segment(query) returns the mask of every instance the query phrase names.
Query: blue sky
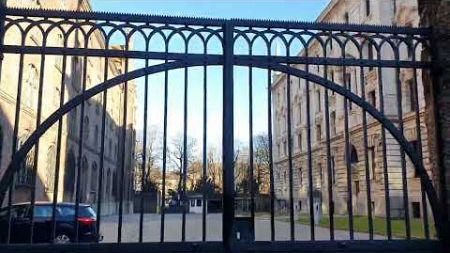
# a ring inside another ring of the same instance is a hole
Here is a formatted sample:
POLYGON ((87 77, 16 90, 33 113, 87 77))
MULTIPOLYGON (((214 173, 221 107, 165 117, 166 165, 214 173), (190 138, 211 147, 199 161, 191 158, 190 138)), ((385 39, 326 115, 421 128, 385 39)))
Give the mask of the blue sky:
MULTIPOLYGON (((183 1, 179 0, 91 0, 94 9, 104 11, 164 15, 222 18, 237 18, 283 20, 314 21, 330 0, 276 0, 244 1, 232 0, 226 1, 218 0, 214 1, 198 0, 183 1)), ((208 67, 208 145, 220 147, 222 127, 221 123, 222 105, 222 76, 221 67, 208 67)), ((188 106, 188 134, 197 140, 198 147, 202 147, 202 120, 203 72, 202 68, 190 68, 188 79, 189 83, 188 106)), ((245 144, 249 137, 248 113, 249 79, 248 68, 235 67, 235 137, 237 141, 245 144)), ((173 138, 183 132, 183 104, 184 70, 176 70, 169 73, 168 137, 173 138)), ((267 128, 267 70, 253 69, 253 95, 254 103, 253 118, 254 124, 253 128, 254 134, 265 133, 267 128)), ((149 124, 152 128, 162 132, 163 113, 164 75, 160 73, 148 77, 150 85, 148 105, 149 109, 149 124)), ((138 91, 138 99, 137 130, 142 129, 144 100, 143 96, 144 78, 136 80, 138 91)), ((144 63, 141 59, 132 63, 134 69, 144 67, 144 63)), ((142 50, 145 46, 137 40, 134 43, 135 50, 142 50)), ((175 43, 170 45, 176 51, 181 48, 180 43, 175 43)), ((161 46, 156 45, 152 51, 161 51, 161 46)), ((247 50, 239 45, 236 51, 247 50)), ((212 48, 217 52, 221 52, 220 48, 212 48)), ((151 64, 156 64, 161 62, 152 61, 151 64)))

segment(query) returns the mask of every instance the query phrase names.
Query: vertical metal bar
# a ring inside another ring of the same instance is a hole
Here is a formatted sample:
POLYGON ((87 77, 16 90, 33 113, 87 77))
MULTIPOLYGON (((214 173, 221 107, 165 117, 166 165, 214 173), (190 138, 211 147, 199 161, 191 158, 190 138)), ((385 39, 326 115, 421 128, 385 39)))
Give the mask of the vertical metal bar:
POLYGON ((1 82, 2 67, 4 56, 3 47, 4 43, 5 25, 6 13, 5 15, 6 5, 6 0, 0 0, 0 80, 1 82))
MULTIPOLYGON (((120 180, 121 180, 120 184, 119 201, 119 210, 118 233, 118 243, 121 243, 122 237, 123 210, 123 202, 124 188, 125 166, 126 161, 125 157, 126 151, 127 123, 128 105, 127 107, 128 99, 128 81, 124 81, 124 98, 123 111, 122 134, 121 167, 120 180)), ((125 61, 124 74, 128 73, 128 58, 126 58, 125 61)), ((125 51, 127 51, 129 46, 129 42, 127 38, 125 47, 125 51)))
MULTIPOLYGON (((347 181, 347 192, 348 194, 347 207, 349 222, 349 232, 350 240, 354 240, 353 221, 352 188, 352 179, 350 159, 350 155, 349 132, 348 106, 348 99, 344 96, 344 125, 345 147, 345 159, 346 163, 347 181)), ((344 87, 351 93, 351 83, 347 83, 346 76, 346 68, 347 67, 343 66, 343 71, 342 71, 344 87)), ((342 57, 345 58, 345 49, 341 49, 343 50, 342 57)))
MULTIPOLYGON (((35 145, 34 155, 32 180, 31 199, 30 204, 31 208, 30 215, 30 243, 33 243, 34 231, 34 212, 36 196, 36 183, 38 166, 39 146, 39 138, 35 145)), ((37 106, 35 126, 38 128, 41 122, 42 110, 42 100, 43 84, 45 69, 45 54, 41 54, 40 70, 39 77, 38 97, 37 106)), ((45 34, 42 43, 42 48, 45 48, 47 38, 45 34)))
MULTIPOLYGON (((251 64, 249 67, 249 105, 249 167, 250 189, 250 200, 251 222, 251 226, 252 226, 251 230, 254 234, 255 211, 255 186, 254 181, 255 183, 254 176, 254 159, 253 126, 253 69, 251 64)), ((250 44, 249 55, 252 56, 252 44, 250 44)))
MULTIPOLYGON (((206 241, 206 222, 207 206, 208 204, 206 194, 206 190, 207 176, 208 178, 207 171, 207 115, 207 63, 203 67, 203 158, 202 156, 203 164, 203 176, 202 181, 203 185, 202 194, 202 198, 203 203, 202 210, 202 242, 206 241)), ((204 45, 204 55, 208 54, 207 53, 207 45, 204 45)), ((215 184, 215 182, 212 183, 215 184)))
MULTIPOLYGON (((100 169, 100 175, 98 188, 99 196, 98 194, 97 211, 97 219, 96 223, 97 231, 100 232, 101 218, 101 211, 103 192, 103 182, 105 153, 105 143, 106 127, 107 105, 107 100, 108 96, 107 91, 109 90, 104 90, 103 94, 102 115, 101 131, 100 154, 100 161, 99 165, 100 169)), ((104 82, 108 80, 109 62, 108 56, 104 58, 104 73, 103 80, 104 82)), ((109 41, 106 41, 105 48, 109 48, 109 41)), ((110 185, 106 185, 107 188, 110 185)), ((107 184, 110 182, 105 182, 107 184)))
MULTIPOLYGON (((146 183, 146 177, 150 175, 150 170, 148 175, 146 175, 146 171, 145 166, 146 168, 147 154, 147 136, 148 114, 148 75, 145 76, 144 97, 144 116, 143 123, 144 121, 143 132, 142 164, 141 169, 141 183, 140 206, 139 229, 139 242, 142 243, 143 239, 143 227, 144 213, 143 208, 144 210, 144 199, 143 194, 144 190, 143 188, 146 183)), ((145 67, 148 68, 149 66, 149 61, 147 58, 145 61, 145 67)), ((148 41, 146 44, 146 53, 149 49, 148 41)))
MULTIPOLYGON (((389 240, 392 239, 392 229, 390 209, 390 196, 389 177, 387 165, 387 158, 386 135, 386 131, 383 125, 381 125, 381 132, 383 155, 382 153, 383 163, 383 178, 384 182, 385 202, 386 221, 387 231, 387 237, 389 240)), ((378 74, 378 85, 380 104, 380 113, 384 116, 384 100, 382 74, 382 68, 380 65, 377 70, 378 74)), ((381 60, 381 51, 380 47, 377 51, 377 60, 381 60)))
MULTIPOLYGON (((167 124, 168 102, 168 71, 165 67, 164 74, 164 110, 163 115, 164 113, 163 128, 163 155, 162 178, 162 187, 161 208, 160 235, 160 242, 164 242, 165 219, 165 192, 166 184, 165 186, 166 175, 167 153, 167 124)), ((167 57, 168 49, 168 41, 165 41, 165 50, 166 56, 165 63, 168 63, 167 57)))
MULTIPOLYGON (((80 116, 80 127, 79 134, 78 139, 79 137, 78 155, 76 183, 76 190, 75 213, 74 220, 75 226, 75 242, 79 242, 79 224, 78 220, 79 216, 80 192, 81 182, 81 173, 83 164, 82 160, 84 140, 83 136, 84 126, 84 117, 85 101, 83 101, 80 106, 81 106, 80 111, 81 109, 80 116)), ((87 56, 83 56, 83 70, 82 72, 83 76, 82 85, 82 89, 81 93, 84 93, 86 89, 87 65, 87 56)), ((89 45, 85 42, 85 49, 89 45)), ((87 172, 82 172, 85 173, 87 172)))
MULTIPOLYGON (((20 119, 21 100, 22 88, 23 72, 24 54, 21 52, 19 60, 19 69, 18 80, 16 100, 16 104, 14 122, 13 130, 12 149, 12 160, 14 157, 14 155, 17 150, 18 139, 18 135, 20 119)), ((12 210, 12 205, 13 197, 15 186, 15 177, 13 174, 11 185, 8 194, 8 224, 7 239, 7 243, 10 243, 11 236, 12 210)), ((24 47, 25 40, 24 36, 26 35, 22 34, 22 39, 21 46, 24 47)))
MULTIPOLYGON (((183 164, 182 170, 183 168, 183 175, 182 204, 183 208, 182 217, 182 232, 181 241, 183 242, 185 241, 186 227, 186 208, 188 207, 186 204, 186 192, 187 170, 187 165, 188 161, 187 156, 188 156, 187 143, 187 135, 188 127, 187 129, 188 111, 188 70, 187 65, 184 69, 184 110, 183 117, 184 115, 183 124, 183 164)), ((186 46, 186 54, 187 52, 188 44, 189 43, 185 42, 186 46)))
MULTIPOLYGON (((326 149, 327 165, 328 197, 328 206, 329 212, 328 210, 329 218, 330 240, 334 240, 334 212, 333 189, 332 187, 333 183, 332 179, 331 158, 331 145, 330 130, 329 97, 328 89, 325 89, 324 107, 325 111, 325 117, 326 139, 326 149)), ((324 78, 328 81, 328 65, 324 65, 324 78)), ((324 57, 327 57, 326 47, 323 51, 324 53, 324 57)))
MULTIPOLYGON (((401 157, 401 169, 402 181, 403 201, 405 220, 405 227, 406 237, 408 240, 411 239, 411 232, 409 212, 409 206, 408 201, 409 203, 408 188, 406 167, 405 152, 403 146, 399 145, 401 157)), ((404 131, 403 117, 402 98, 402 86, 400 78, 400 67, 395 68, 397 95, 397 109, 399 124, 399 128, 402 135, 403 135, 404 131)), ((395 50, 395 60, 396 62, 400 61, 399 56, 399 49, 397 44, 397 48, 395 50)))
MULTIPOLYGON (((291 77, 289 73, 287 76, 287 83, 286 81, 287 89, 287 124, 288 130, 287 128, 288 142, 288 158, 289 180, 289 191, 290 223, 290 240, 295 240, 295 230, 294 209, 294 205, 293 200, 294 202, 293 191, 293 173, 292 150, 292 141, 291 134, 292 136, 291 121, 291 77)), ((286 50, 287 52, 286 54, 288 58, 290 53, 289 47, 289 43, 286 50)), ((290 64, 287 65, 290 67, 290 64)))
MULTIPOLYGON (((3 47, 4 43, 5 25, 6 13, 5 15, 6 5, 6 0, 0 0, 0 82, 1 84, 2 76, 2 71, 4 56, 3 47)), ((13 173, 11 185, 9 189, 8 196, 8 211, 7 215, 8 217, 7 238, 6 243, 10 243, 11 227, 11 211, 12 197, 12 193, 14 182, 14 175, 13 173)), ((12 152, 14 155, 15 150, 14 146, 13 148, 13 152, 12 152)), ((13 144, 14 142, 16 138, 13 138, 13 144)), ((4 196, 2 194, 2 202, 4 196)))
MULTIPOLYGON (((269 153, 269 162, 270 192, 270 219, 271 241, 275 241, 275 222, 274 218, 275 214, 275 198, 274 185, 273 162, 272 137, 272 93, 271 70, 269 67, 267 75, 267 94, 268 100, 267 104, 268 122, 268 131, 269 153)), ((270 58, 270 47, 269 50, 269 56, 270 58)))
MULTIPOLYGON (((416 151, 420 161, 422 159, 423 154, 422 145, 422 137, 421 130, 420 107, 418 94, 418 91, 417 68, 413 68, 413 83, 414 87, 413 89, 415 101, 410 101, 415 103, 415 110, 417 141, 418 145, 416 151)), ((423 213, 422 217, 424 229, 424 235, 426 239, 430 239, 430 235, 428 217, 428 211, 426 195, 424 185, 421 179, 421 198, 423 213)), ((408 50, 413 50, 412 55, 412 61, 415 62, 416 60, 415 51, 413 48, 408 50)))
POLYGON ((223 75, 223 132, 222 141, 223 163, 223 205, 224 207, 222 219, 222 233, 224 246, 226 252, 231 252, 234 240, 233 236, 234 220, 234 197, 235 193, 234 182, 234 114, 233 110, 234 96, 234 86, 233 82, 234 77, 233 72, 234 64, 233 60, 234 50, 234 25, 230 22, 226 22, 223 26, 223 34, 224 38, 223 47, 224 56, 223 75))
MULTIPOLYGON (((369 239, 373 241, 373 225, 372 208, 371 201, 372 203, 371 190, 371 185, 369 165, 368 154, 368 147, 367 114, 365 108, 361 108, 363 116, 362 121, 363 135, 364 155, 365 167, 366 193, 367 203, 368 217, 369 239)), ((366 101, 365 94, 364 69, 365 68, 361 66, 359 72, 360 70, 360 76, 361 96, 362 100, 366 101)), ((360 59, 364 59, 360 48, 359 56, 360 54, 360 59)), ((368 43, 369 47, 372 47, 371 43, 368 43)), ((372 159, 376 159, 373 156, 372 159)))
MULTIPOLYGON (((307 149, 308 171, 308 181, 309 201, 310 223, 310 233, 311 241, 315 241, 315 232, 314 213, 313 192, 312 159, 311 135, 311 117, 310 112, 311 108, 310 101, 310 87, 309 80, 307 79, 305 80, 306 86, 306 109, 307 131, 307 149)), ((309 64, 305 64, 305 71, 309 74, 309 64)), ((308 51, 306 51, 306 57, 308 57, 308 51)))
MULTIPOLYGON (((63 121, 62 117, 58 122, 58 126, 57 139, 56 147, 55 170, 55 176, 53 193, 52 214, 52 238, 56 238, 56 204, 58 200, 59 176, 60 172, 61 148, 62 137, 63 121)), ((65 82, 66 78, 65 77, 67 60, 67 56, 63 55, 62 61, 61 78, 60 93, 61 91, 60 97, 59 108, 64 104, 65 96, 65 82)), ((64 47, 68 46, 67 45, 67 38, 64 38, 64 47)))

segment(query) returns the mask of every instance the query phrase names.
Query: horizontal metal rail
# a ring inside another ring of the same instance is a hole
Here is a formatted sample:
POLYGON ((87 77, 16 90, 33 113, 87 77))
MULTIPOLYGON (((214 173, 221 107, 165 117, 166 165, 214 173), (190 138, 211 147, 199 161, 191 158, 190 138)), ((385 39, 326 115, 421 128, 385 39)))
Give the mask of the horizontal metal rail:
MULTIPOLYGON (((392 240, 388 241, 378 240, 370 240, 350 241, 346 240, 338 241, 316 241, 313 243, 305 241, 298 241, 294 242, 290 241, 259 242, 243 243, 235 243, 232 249, 236 252, 384 252, 388 251, 391 252, 440 252, 443 246, 438 241, 420 240, 392 240)), ((35 253, 68 252, 75 253, 79 252, 118 253, 128 253, 126 252, 140 253, 149 252, 149 248, 154 252, 224 252, 222 242, 166 242, 164 243, 109 243, 91 244, 63 245, 46 244, 34 245, 0 245, 0 251, 4 253, 20 252, 35 253)))
POLYGON ((31 9, 7 8, 5 12, 8 15, 15 16, 69 19, 103 20, 107 21, 138 22, 164 24, 185 25, 214 26, 218 27, 228 23, 236 27, 249 27, 297 29, 323 30, 352 32, 375 33, 410 34, 423 35, 430 35, 430 28, 417 28, 371 25, 332 23, 309 22, 289 21, 261 20, 243 19, 227 19, 205 18, 184 17, 156 15, 132 14, 100 12, 80 12, 56 10, 43 10, 31 9))
MULTIPOLYGON (((183 53, 173 53, 137 51, 130 50, 126 51, 119 50, 70 48, 58 47, 45 47, 4 45, 4 52, 17 54, 21 53, 26 54, 38 54, 79 56, 100 57, 113 57, 139 59, 168 60, 176 60, 185 61, 190 59, 195 60, 203 59, 205 62, 214 61, 223 61, 223 56, 219 54, 205 54, 183 53)), ((279 63, 290 64, 330 65, 339 66, 352 66, 375 67, 381 66, 387 68, 431 68, 431 62, 383 60, 375 60, 347 58, 315 57, 293 56, 288 56, 238 55, 233 56, 235 62, 245 62, 254 61, 271 63, 275 64, 279 63)))

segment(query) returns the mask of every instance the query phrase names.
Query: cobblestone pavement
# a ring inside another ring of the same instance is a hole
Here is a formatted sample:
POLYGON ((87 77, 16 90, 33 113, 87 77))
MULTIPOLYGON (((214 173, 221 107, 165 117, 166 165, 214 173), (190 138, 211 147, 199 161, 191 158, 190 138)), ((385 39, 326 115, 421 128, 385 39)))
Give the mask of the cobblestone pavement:
MULTIPOLYGON (((144 214, 143 242, 156 242, 160 240, 160 214, 144 214)), ((122 242, 138 242, 139 236, 139 214, 129 214, 123 216, 122 235, 122 242)), ((165 214, 165 241, 181 241, 182 214, 165 214)), ((202 218, 201 214, 186 214, 186 241, 201 241, 202 235, 202 218)), ((207 214, 207 232, 206 241, 220 241, 222 236, 222 214, 207 214)), ((101 232, 104 236, 103 242, 117 242, 117 232, 118 216, 109 216, 107 217, 102 217, 101 224, 101 232)), ((255 237, 257 241, 266 241, 270 240, 270 219, 266 216, 256 217, 255 228, 255 237)), ((277 220, 275 224, 275 228, 276 240, 289 240, 290 234, 290 226, 289 222, 277 220)), ((310 226, 307 225, 295 224, 295 236, 296 240, 310 240, 310 226)), ((316 240, 329 240, 329 229, 325 228, 316 227, 315 232, 316 240)), ((336 230, 335 235, 336 240, 344 240, 349 239, 349 232, 336 230)), ((354 233, 355 240, 362 240, 369 239, 368 233, 354 233)), ((383 239, 384 237, 375 235, 375 239, 383 239)))

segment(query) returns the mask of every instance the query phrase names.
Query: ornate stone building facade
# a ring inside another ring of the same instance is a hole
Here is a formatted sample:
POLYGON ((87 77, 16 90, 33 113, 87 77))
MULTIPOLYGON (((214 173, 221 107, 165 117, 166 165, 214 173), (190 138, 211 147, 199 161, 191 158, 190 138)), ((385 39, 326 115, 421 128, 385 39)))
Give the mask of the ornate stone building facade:
MULTIPOLYGON (((76 179, 80 179, 79 193, 81 202, 96 204, 101 190, 102 192, 102 214, 109 214, 117 212, 121 186, 124 191, 124 212, 132 212, 133 188, 134 151, 135 148, 136 96, 135 83, 131 80, 128 84, 128 99, 125 115, 124 107, 124 85, 122 84, 108 90, 107 98, 104 146, 103 190, 98 188, 100 172, 100 153, 102 136, 103 94, 99 94, 84 104, 84 117, 81 119, 81 106, 76 107, 63 118, 59 177, 55 179, 56 157, 58 146, 58 124, 56 124, 40 139, 38 152, 31 151, 21 169, 15 178, 14 202, 30 201, 32 186, 32 170, 37 164, 36 200, 49 201, 53 200, 55 183, 58 182, 57 201, 75 201, 76 191, 76 179), (126 142, 122 142, 123 116, 127 115, 126 142), (123 182, 121 179, 122 157, 125 161, 123 182), (83 140, 81 157, 79 157, 79 140, 83 140), (125 158, 121 154, 122 146, 125 145, 125 158), (79 137, 81 124, 83 125, 83 136, 79 137), (81 174, 77 175, 78 166, 81 162, 81 174)), ((18 87, 21 83, 20 114, 17 149, 35 129, 38 110, 38 96, 41 75, 42 77, 42 92, 41 121, 59 108, 61 96, 64 95, 64 103, 82 92, 84 76, 86 89, 103 82, 105 69, 109 78, 125 73, 125 59, 109 59, 107 63, 100 57, 87 57, 85 62, 84 57, 66 56, 66 68, 63 70, 63 56, 45 55, 45 62, 41 55, 24 55, 22 64, 19 55, 5 55, 3 62, 0 89, 1 159, 0 175, 4 172, 11 159, 18 87), (62 93, 61 87, 62 79, 66 85, 62 93), (23 71, 19 72, 19 64, 23 65, 23 71), (86 74, 82 73, 86 63, 86 74)), ((90 1, 28 0, 7 0, 7 6, 14 7, 76 10, 91 11, 90 1)), ((31 29, 24 40, 26 46, 41 46, 43 42, 43 33, 36 29, 31 29)), ((105 39, 100 32, 94 32, 87 42, 89 48, 106 48, 105 39)), ((74 31, 67 39, 67 47, 83 47, 85 42, 80 31, 74 31)), ((64 43, 63 34, 55 30, 48 35, 46 45, 62 47, 64 43)), ((22 39, 21 33, 17 29, 4 35, 6 44, 20 44, 22 39)), ((113 45, 117 49, 121 49, 121 45, 113 45)))
MULTIPOLYGON (((324 101, 326 92, 324 88, 311 82, 307 91, 305 79, 291 78, 291 142, 293 166, 293 188, 296 213, 309 213, 309 183, 313 184, 314 202, 324 214, 329 212, 328 198, 332 198, 334 205, 334 214, 348 214, 348 187, 345 145, 344 97, 328 90, 328 100, 331 155, 330 159, 332 196, 328 195, 328 166, 324 101), (306 96, 310 98, 312 172, 312 182, 308 181, 307 110, 306 96)), ((391 217, 404 217, 404 212, 401 157, 399 146, 389 133, 386 133, 386 157, 383 157, 383 148, 381 134, 381 125, 367 114, 368 147, 367 151, 371 196, 372 213, 376 216, 386 216, 383 167, 385 160, 388 172, 391 212, 391 217)), ((392 25, 417 27, 419 23, 419 15, 416 1, 404 0, 394 0, 378 1, 373 0, 355 1, 332 0, 316 21, 323 22, 392 25)), ((364 87, 366 100, 380 110, 380 103, 378 80, 382 81, 385 115, 396 122, 399 120, 395 68, 382 68, 380 77, 377 68, 364 67, 361 74, 361 67, 347 67, 344 74, 343 67, 329 66, 326 74, 324 66, 310 65, 308 71, 319 76, 324 76, 340 85, 346 84, 352 92, 362 97, 362 84, 364 87), (363 84, 359 79, 363 74, 363 84)), ((288 137, 286 87, 287 75, 278 73, 273 76, 272 92, 273 96, 272 106, 274 114, 274 135, 275 191, 279 208, 288 207, 289 193, 288 137)), ((430 155, 425 117, 426 112, 421 71, 417 70, 417 98, 414 91, 414 73, 412 69, 401 69, 400 73, 404 134, 408 141, 415 146, 421 140, 424 163, 429 173, 433 175, 433 166, 430 160, 430 155), (422 140, 418 139, 415 114, 417 100, 418 104, 422 140)), ((347 101, 348 117, 349 149, 347 153, 351 168, 352 207, 354 215, 367 215, 368 210, 367 197, 365 155, 363 137, 362 108, 347 101)), ((421 188, 418 175, 406 157, 407 180, 409 199, 409 213, 411 217, 420 218, 424 212, 421 200, 421 188)), ((405 47, 400 47, 400 59, 421 59, 420 48, 413 53, 405 47)), ((303 49, 299 54, 304 56, 307 50, 309 55, 323 56, 323 50, 318 43, 312 43, 307 49, 303 49)), ((340 47, 333 42, 326 50, 327 56, 337 58, 342 57, 340 47)), ((377 58, 375 49, 366 45, 362 51, 365 59, 373 59, 377 58)), ((359 59, 359 54, 356 48, 347 47, 345 57, 359 59)), ((382 59, 395 59, 392 51, 381 49, 382 59)), ((305 65, 296 65, 300 69, 305 69, 305 65)))

